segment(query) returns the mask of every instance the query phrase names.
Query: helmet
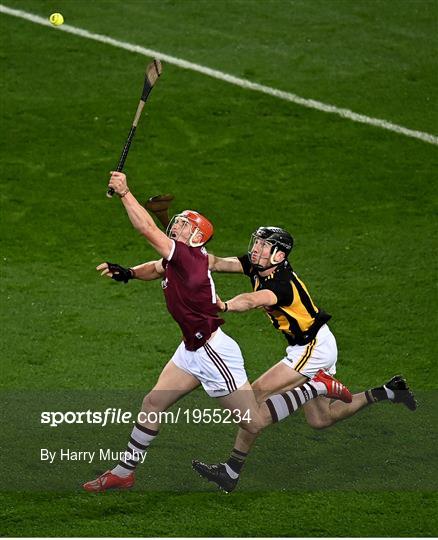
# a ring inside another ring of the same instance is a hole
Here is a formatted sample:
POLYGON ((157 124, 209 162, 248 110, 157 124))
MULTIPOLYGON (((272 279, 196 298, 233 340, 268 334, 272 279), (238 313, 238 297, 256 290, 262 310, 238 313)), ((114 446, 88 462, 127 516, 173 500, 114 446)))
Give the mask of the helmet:
POLYGON ((288 257, 293 247, 293 239, 290 233, 283 229, 282 228, 269 226, 269 227, 261 226, 252 234, 248 249, 248 254, 251 261, 251 255, 255 243, 262 241, 264 245, 270 245, 270 254, 269 265, 263 267, 260 263, 261 253, 257 263, 253 263, 253 266, 259 269, 264 270, 280 264, 282 261, 276 263, 274 259, 276 254, 280 251, 284 253, 286 258, 288 257))
POLYGON ((176 221, 181 221, 191 226, 191 234, 187 243, 192 247, 200 247, 209 241, 213 235, 214 231, 212 223, 208 219, 198 212, 191 210, 184 210, 184 211, 172 217, 167 227, 166 233, 170 238, 172 228, 176 221), (202 237, 200 241, 196 242, 193 240, 198 233, 201 233, 202 237))

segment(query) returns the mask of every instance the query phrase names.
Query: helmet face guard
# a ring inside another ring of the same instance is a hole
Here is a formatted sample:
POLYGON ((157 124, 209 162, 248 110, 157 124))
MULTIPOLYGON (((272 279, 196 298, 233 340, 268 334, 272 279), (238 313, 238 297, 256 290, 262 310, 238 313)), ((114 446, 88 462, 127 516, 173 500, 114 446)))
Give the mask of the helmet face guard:
POLYGON ((281 264, 288 256, 293 246, 293 240, 291 235, 286 231, 277 227, 259 227, 251 236, 248 248, 248 255, 251 263, 257 270, 266 270, 281 264), (283 252, 285 256, 281 261, 276 261, 275 258, 278 252, 283 252))
POLYGON ((186 210, 173 216, 168 225, 166 231, 168 237, 176 241, 183 241, 191 247, 200 247, 210 240, 213 235, 213 226, 206 218, 197 212, 189 210, 186 210), (188 238, 185 240, 179 240, 184 233, 188 230, 188 238), (195 241, 196 235, 201 235, 201 239, 199 241, 195 241), (176 231, 174 225, 178 225, 178 229, 176 231))
POLYGON ((272 243, 267 240, 260 237, 254 232, 251 236, 250 241, 248 247, 248 255, 251 263, 256 269, 263 270, 276 266, 280 262, 275 262, 274 258, 278 251, 278 248, 273 245, 272 243), (267 246, 269 249, 268 255, 263 255, 266 250, 267 246), (255 247, 257 254, 253 253, 255 247), (263 261, 265 261, 263 265, 263 261))
POLYGON ((166 231, 166 235, 173 240, 178 241, 183 234, 187 229, 190 233, 189 241, 193 237, 192 230, 192 225, 187 218, 184 217, 180 214, 175 214, 171 219, 167 227, 166 231), (177 231, 174 227, 177 224, 179 227, 177 231))

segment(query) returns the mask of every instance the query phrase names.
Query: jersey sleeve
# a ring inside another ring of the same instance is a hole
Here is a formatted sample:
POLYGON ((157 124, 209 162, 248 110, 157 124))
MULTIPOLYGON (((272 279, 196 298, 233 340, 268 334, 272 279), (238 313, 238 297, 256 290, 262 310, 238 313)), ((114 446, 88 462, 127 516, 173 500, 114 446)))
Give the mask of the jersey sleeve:
POLYGON ((177 242, 174 240, 172 240, 173 244, 173 245, 169 254, 167 258, 164 258, 163 256, 163 262, 166 262, 166 265, 174 256, 175 251, 177 242))
POLYGON ((174 241, 174 246, 169 255, 167 259, 167 264, 171 264, 180 273, 185 273, 191 259, 190 252, 190 248, 182 242, 174 241))
POLYGON ((291 305, 293 301, 293 290, 290 282, 272 280, 265 283, 264 288, 270 290, 275 294, 277 298, 277 302, 276 306, 282 307, 291 305))
POLYGON ((248 254, 245 254, 245 255, 238 257, 238 259, 240 262, 242 266, 244 274, 248 276, 251 276, 252 272, 251 271, 252 266, 249 260, 248 254))

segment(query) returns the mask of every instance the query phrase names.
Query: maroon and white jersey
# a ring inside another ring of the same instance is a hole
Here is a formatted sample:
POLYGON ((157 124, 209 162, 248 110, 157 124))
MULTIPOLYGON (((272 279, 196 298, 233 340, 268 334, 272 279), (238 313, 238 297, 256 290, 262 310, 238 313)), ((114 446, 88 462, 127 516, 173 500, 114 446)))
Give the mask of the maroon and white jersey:
POLYGON ((165 272, 162 284, 168 310, 182 330, 186 349, 193 351, 199 349, 210 337, 224 321, 217 316, 217 310, 215 287, 208 266, 208 255, 205 247, 190 247, 182 242, 174 241, 174 246, 167 260, 163 258, 163 265, 165 272))

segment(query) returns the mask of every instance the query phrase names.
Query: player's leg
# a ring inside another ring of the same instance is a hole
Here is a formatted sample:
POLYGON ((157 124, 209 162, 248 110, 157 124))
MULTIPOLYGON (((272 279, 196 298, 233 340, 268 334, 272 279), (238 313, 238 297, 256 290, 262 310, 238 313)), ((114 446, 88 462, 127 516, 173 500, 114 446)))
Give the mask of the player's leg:
MULTIPOLYGON (((312 377, 318 369, 323 368, 330 374, 335 374, 338 354, 336 340, 327 325, 321 328, 316 337, 315 343, 309 354, 305 354, 301 357, 301 351, 296 347, 289 347, 287 358, 282 360, 285 364, 294 369, 299 369, 302 375, 308 377, 312 377)), ((337 417, 346 417, 355 414, 357 411, 366 406, 367 402, 363 393, 353 395, 350 403, 331 401, 322 397, 314 400, 306 404, 304 408, 306 419, 310 426, 319 429, 329 426, 335 422, 337 417)))
POLYGON ((394 377, 389 381, 383 385, 357 394, 353 394, 351 403, 347 403, 339 401, 332 401, 322 398, 313 400, 304 406, 303 408, 307 421, 311 427, 318 429, 326 428, 341 420, 348 418, 352 416, 362 409, 370 405, 384 401, 389 401, 393 403, 402 403, 410 410, 415 410, 417 406, 416 401, 404 378, 400 375, 394 377))
MULTIPOLYGON (((257 402, 250 384, 247 381, 232 393, 217 399, 223 408, 232 412, 236 422, 240 424, 242 432, 248 435, 250 440, 255 439, 264 426, 272 422, 272 418, 269 410, 265 403, 260 406, 257 402)), ((227 463, 221 463, 209 465, 198 460, 193 460, 192 465, 193 469, 206 479, 214 482, 223 490, 227 492, 234 490, 237 484, 241 467, 242 467, 247 454, 235 448, 232 453, 230 458, 227 463)))
MULTIPOLYGON (((328 427, 339 421, 352 416, 362 409, 371 404, 386 400, 396 403, 402 403, 412 410, 416 409, 416 401, 405 380, 400 376, 396 376, 382 386, 352 395, 351 402, 332 401, 322 398, 313 400, 304 407, 304 411, 307 421, 313 428, 320 429, 328 427)), ((317 344, 306 363, 301 362, 301 374, 311 377, 317 368, 324 366, 330 374, 336 373, 337 351, 336 340, 327 326, 321 328, 317 336, 317 344)))
MULTIPOLYGON (((294 388, 303 384, 309 379, 281 362, 279 362, 263 374, 251 384, 255 397, 258 403, 262 403, 270 396, 281 393, 288 389, 294 388)), ((258 435, 242 428, 239 428, 235 441, 234 447, 227 464, 237 473, 239 473, 250 450, 257 439, 258 435)))
MULTIPOLYGON (((330 369, 336 362, 337 352, 335 340, 328 328, 321 332, 324 338, 319 337, 308 344, 303 346, 289 346, 286 350, 286 356, 279 362, 258 378, 252 385, 257 401, 262 402, 270 396, 283 393, 288 389, 292 389, 304 384, 322 368, 330 369), (329 348, 327 352, 326 348, 327 335, 329 339, 329 348), (303 373, 299 373, 298 369, 304 369, 303 373), (316 361, 313 359, 316 354, 316 361)), ((239 474, 250 450, 257 438, 257 434, 252 433, 242 427, 238 432, 233 450, 226 464, 237 474, 239 474)))
POLYGON ((182 397, 196 388, 200 385, 199 380, 193 375, 177 365, 172 358, 165 366, 152 390, 147 394, 143 400, 139 422, 142 426, 151 430, 158 430, 160 425, 158 416, 160 412, 164 412, 172 405, 182 397))
POLYGON ((388 400, 393 403, 400 403, 406 406, 410 410, 414 411, 417 407, 417 402, 412 391, 410 389, 405 378, 401 375, 396 375, 381 386, 370 389, 364 392, 367 402, 371 405, 378 402, 388 400))
POLYGON ((322 429, 330 426, 341 419, 346 418, 355 414, 368 404, 363 392, 362 393, 353 395, 351 404, 343 403, 346 407, 336 408, 332 407, 332 405, 336 405, 336 402, 332 402, 328 399, 322 397, 314 400, 305 405, 303 408, 307 423, 312 427, 316 429, 322 429))
POLYGON ((239 444, 235 448, 241 453, 247 453, 255 439, 265 427, 282 420, 293 414, 300 408, 320 396, 331 397, 350 403, 352 398, 348 389, 338 381, 321 370, 310 380, 299 373, 279 363, 250 387, 248 383, 229 395, 219 399, 223 407, 230 410, 239 411, 240 417, 250 416, 250 422, 243 421, 239 422, 241 431, 245 431, 248 436, 244 436, 246 444, 239 444), (258 389, 259 401, 255 397, 254 387, 258 389), (268 395, 271 396, 260 403, 260 398, 268 395))
MULTIPOLYGON (((257 403, 260 404, 268 397, 274 394, 279 393, 289 388, 297 386, 307 381, 306 377, 291 369, 283 363, 279 362, 262 375, 255 381, 251 385, 257 403)), ((228 459, 223 465, 227 474, 223 476, 221 488, 230 491, 235 488, 239 476, 251 449, 257 439, 260 432, 252 433, 250 430, 239 427, 233 449, 228 459)), ((198 468, 203 466, 197 465, 198 468)))
POLYGON ((141 410, 130 436, 127 448, 118 464, 111 470, 106 472, 95 480, 85 483, 83 487, 88 491, 96 492, 105 491, 111 488, 130 488, 134 483, 134 473, 138 465, 144 461, 149 446, 158 434, 159 424, 159 413, 166 411, 172 404, 201 384, 194 376, 176 365, 172 358, 164 368, 155 386, 144 398, 141 410))
MULTIPOLYGON (((292 414, 305 403, 319 395, 328 395, 334 391, 337 398, 349 401, 351 397, 348 390, 340 383, 329 377, 324 380, 319 376, 294 389, 287 391, 283 394, 274 394, 264 402, 258 404, 253 391, 248 382, 243 359, 240 349, 237 343, 219 328, 213 337, 201 348, 194 353, 195 360, 192 373, 201 381, 207 393, 213 397, 217 397, 223 407, 235 413, 241 427, 252 434, 257 434, 265 427, 292 414), (336 390, 329 388, 328 381, 336 385, 336 390)), ((279 380, 280 374, 275 375, 275 371, 267 375, 272 381, 273 388, 284 387, 279 380)), ((280 365, 277 369, 282 374, 284 370, 280 365)), ((309 345, 309 352, 313 346, 309 345)))
POLYGON ((260 403, 264 401, 270 396, 274 394, 281 393, 288 389, 304 384, 309 378, 296 371, 282 361, 280 361, 264 373, 251 384, 257 401, 260 403))
POLYGON ((171 360, 167 364, 161 373, 157 382, 152 390, 143 399, 142 407, 131 434, 125 454, 111 473, 122 477, 126 477, 134 473, 139 463, 143 462, 149 446, 158 434, 160 425, 160 413, 165 411, 177 401, 199 385, 199 381, 189 373, 180 368, 171 360))
MULTIPOLYGON (((319 375, 319 380, 309 381, 310 377, 305 373, 298 372, 294 367, 303 368, 308 364, 311 357, 320 347, 316 339, 304 346, 287 347, 287 356, 264 374, 252 385, 257 401, 267 400, 259 406, 264 416, 261 420, 263 427, 275 421, 281 420, 293 413, 299 408, 319 395, 325 395, 330 394, 342 399, 351 400, 351 395, 340 382, 323 375, 319 375), (266 406, 269 410, 270 415, 266 424, 266 406), (336 385, 335 394, 331 394, 332 385, 336 385)), ((216 482, 219 486, 228 491, 235 488, 238 477, 250 450, 260 431, 260 426, 254 425, 250 426, 242 424, 237 436, 235 445, 227 462, 223 464, 210 465, 194 460, 193 465, 194 469, 205 477, 216 482)), ((330 367, 336 360, 336 347, 332 351, 332 355, 324 358, 326 364, 317 363, 312 367, 314 376, 322 367, 330 367)), ((321 333, 332 335, 328 328, 321 333)), ((230 401, 234 400, 233 395, 226 398, 230 401)))
MULTIPOLYGON (((338 381, 323 373, 318 373, 313 379, 281 394, 275 394, 259 405, 248 382, 232 393, 219 399, 223 407, 231 411, 238 412, 238 418, 250 417, 250 421, 240 421, 239 426, 249 434, 248 440, 249 448, 261 430, 273 423, 283 420, 295 412, 306 403, 322 395, 336 396, 342 399, 350 400, 351 396, 348 390, 338 381)), ((228 492, 233 490, 237 484, 240 472, 248 453, 243 451, 235 447, 228 462, 211 465, 193 459, 192 466, 202 477, 214 482, 222 489, 228 492)))

